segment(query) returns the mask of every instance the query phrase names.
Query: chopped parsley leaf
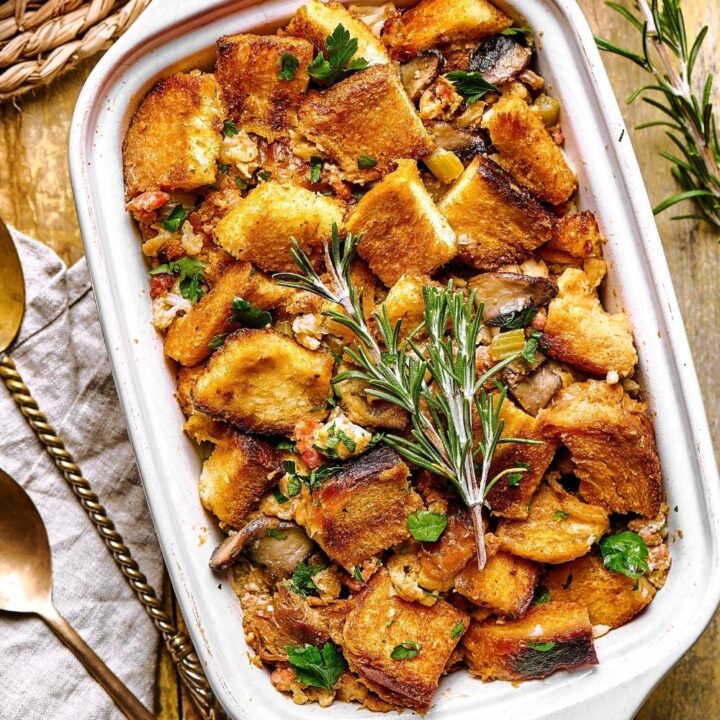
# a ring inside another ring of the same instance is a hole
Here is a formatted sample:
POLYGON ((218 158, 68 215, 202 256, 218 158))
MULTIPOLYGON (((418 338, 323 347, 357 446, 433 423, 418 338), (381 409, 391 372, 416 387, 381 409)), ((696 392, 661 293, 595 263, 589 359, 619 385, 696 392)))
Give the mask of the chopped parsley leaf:
POLYGON ((169 232, 177 232, 187 218, 188 214, 182 204, 177 204, 172 210, 166 219, 162 223, 162 227, 169 232))
POLYGON ((330 692, 332 691, 346 668, 347 664, 340 650, 332 642, 326 642, 321 650, 314 646, 309 644, 302 646, 289 646, 285 647, 288 657, 288 661, 294 672, 298 682, 302 685, 322 688, 330 692))
POLYGON ((230 120, 225 120, 224 123, 222 132, 224 137, 228 138, 233 137, 239 134, 239 131, 235 123, 230 120))
POLYGON ((297 70, 299 66, 299 61, 295 56, 290 53, 285 52, 281 55, 280 62, 280 69, 278 73, 278 78, 282 80, 289 81, 294 79, 297 70))
POLYGON ((179 289, 182 297, 192 302, 196 302, 204 293, 201 284, 203 279, 204 265, 200 260, 187 256, 158 266, 150 271, 150 275, 163 274, 170 274, 179 277, 179 289))
POLYGON ((545 642, 527 642, 527 647, 534 650, 541 652, 547 652, 551 650, 556 647, 556 643, 552 641, 545 642))
POLYGON ((311 156, 310 161, 310 182, 314 184, 318 183, 320 179, 323 165, 323 160, 318 156, 311 156))
POLYGON ((263 328, 272 323, 272 316, 269 312, 259 309, 241 297, 237 296, 233 299, 231 310, 229 321, 250 328, 263 328))
POLYGON ((600 542, 600 549, 605 567, 615 572, 623 574, 628 577, 636 580, 649 571, 648 557, 649 553, 647 545, 638 534, 630 531, 627 531, 603 538, 600 542))
POLYGON ((377 165, 377 159, 373 157, 366 155, 360 155, 357 160, 358 168, 363 169, 371 169, 377 165))
POLYGON ((326 568, 322 565, 312 566, 308 565, 302 560, 295 569, 289 581, 288 587, 293 592, 303 597, 307 597, 310 594, 317 594, 317 588, 312 579, 317 574, 326 568))
POLYGON ((394 647, 389 657, 395 660, 408 660, 414 658, 420 653, 423 644, 413 641, 406 641, 394 647))
POLYGON ((459 71, 448 72, 445 76, 453 85, 455 89, 466 101, 467 105, 472 105, 483 97, 489 92, 498 92, 498 88, 486 81, 481 72, 469 72, 457 70, 459 71))
POLYGON ((338 24, 330 35, 326 39, 327 60, 322 51, 319 51, 308 67, 308 73, 313 79, 323 85, 328 86, 350 74, 366 68, 368 64, 364 58, 353 58, 358 48, 358 40, 351 37, 349 32, 342 24, 338 24))
POLYGON ((450 634, 451 635, 451 639, 455 639, 459 637, 463 632, 465 627, 463 621, 458 621, 453 627, 450 634))
POLYGON ((434 542, 438 540, 447 526, 448 519, 446 513, 440 513, 424 510, 419 510, 407 516, 406 521, 406 525, 414 539, 419 541, 434 542))

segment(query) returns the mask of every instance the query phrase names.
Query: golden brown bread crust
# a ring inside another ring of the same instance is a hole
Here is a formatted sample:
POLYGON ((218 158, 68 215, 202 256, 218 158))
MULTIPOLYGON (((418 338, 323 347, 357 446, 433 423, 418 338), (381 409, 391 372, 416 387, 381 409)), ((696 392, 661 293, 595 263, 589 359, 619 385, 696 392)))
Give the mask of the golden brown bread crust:
POLYGON ((277 482, 276 472, 281 468, 282 456, 274 447, 265 442, 246 436, 234 433, 227 439, 220 441, 204 464, 199 484, 199 494, 204 507, 216 515, 221 522, 237 529, 252 511, 256 508, 260 500, 277 482))
POLYGON ((604 507, 611 512, 634 513, 651 518, 659 512, 662 496, 662 476, 652 423, 645 411, 647 407, 626 395, 622 387, 597 381, 572 384, 559 393, 548 408, 542 411, 539 418, 545 435, 556 438, 569 449, 575 468, 575 473, 581 481, 580 494, 588 501, 604 507))
POLYGON ((457 250, 454 232, 436 206, 421 180, 415 162, 408 160, 399 160, 397 169, 388 175, 363 196, 347 222, 347 229, 355 235, 362 235, 358 248, 359 254, 387 287, 395 284, 404 273, 417 274, 431 273, 452 259, 457 250))
POLYGON ((585 260, 591 257, 601 257, 603 240, 595 214, 587 210, 563 216, 555 223, 550 240, 539 250, 539 254, 545 261, 549 263, 582 265, 585 260))
POLYGON ((602 507, 584 503, 563 489, 555 479, 549 477, 547 482, 542 484, 532 501, 528 518, 521 520, 501 519, 495 532, 504 549, 516 555, 535 561, 555 564, 569 561, 588 553, 594 543, 602 537, 609 529, 608 515, 602 507))
MULTIPOLYGON (((391 325, 393 328, 399 319, 402 323, 400 336, 405 338, 418 328, 424 318, 424 308, 423 287, 429 286, 440 287, 439 283, 432 280, 428 275, 416 274, 403 274, 390 289, 382 304, 377 307, 377 312, 382 313, 383 305, 386 310, 391 325)), ((423 330, 418 336, 425 334, 423 330)))
POLYGON ((218 279, 214 287, 195 304, 189 310, 185 315, 177 319, 168 330, 165 340, 165 354, 185 366, 192 366, 201 362, 211 354, 210 343, 214 337, 238 329, 239 325, 231 321, 231 308, 235 298, 239 297, 264 310, 274 308, 290 295, 289 289, 278 286, 260 272, 254 270, 249 263, 233 263, 218 279))
POLYGON ((532 608, 520 619, 498 624, 493 620, 477 623, 473 622, 464 637, 465 660, 471 673, 486 681, 496 679, 512 681, 520 681, 543 678, 559 670, 573 670, 597 663, 590 622, 586 608, 579 604, 567 602, 550 602, 532 608))
POLYGON ((477 156, 437 205, 457 234, 459 259, 469 266, 482 270, 492 270, 504 265, 523 261, 530 257, 533 250, 551 238, 552 220, 550 214, 528 191, 517 185, 512 177, 493 161, 483 156, 477 156))
POLYGON ((476 549, 473 525, 468 510, 453 503, 447 513, 448 523, 439 540, 433 543, 427 542, 421 544, 418 554, 419 567, 420 571, 418 581, 422 587, 432 591, 447 591, 451 589, 457 575, 475 555, 476 549))
POLYGON ((440 678, 452 653, 469 621, 467 615, 442 599, 430 607, 403 600, 394 595, 390 579, 386 571, 382 570, 374 575, 369 584, 356 598, 353 607, 348 614, 343 632, 343 650, 351 669, 359 674, 363 682, 383 699, 423 713, 428 710, 440 678), (396 646, 407 642, 415 642, 421 645, 420 652, 412 659, 396 660, 389 657, 396 646))
POLYGON ((594 625, 604 625, 610 628, 616 628, 628 622, 642 611, 652 600, 656 591, 652 584, 644 577, 634 580, 622 574, 605 569, 602 559, 594 553, 565 564, 552 568, 542 576, 541 582, 549 591, 552 600, 575 602, 588 608, 590 622, 594 625))
POLYGON ((492 609, 496 613, 517 618, 524 614, 532 600, 540 571, 540 567, 534 562, 500 551, 488 559, 486 566, 482 571, 478 569, 477 562, 474 558, 468 561, 467 565, 455 580, 455 590, 475 604, 492 609))
POLYGON ((133 115, 123 142, 124 176, 127 197, 131 198, 141 192, 157 190, 189 190, 214 183, 217 169, 216 162, 220 150, 224 111, 218 84, 213 75, 196 73, 180 73, 158 81, 147 94, 133 115))
POLYGON ((603 260, 590 258, 583 269, 567 268, 558 280, 559 293, 550 303, 541 342, 543 352, 593 375, 605 376, 615 370, 622 378, 631 375, 638 360, 632 337, 631 325, 625 313, 609 313, 605 311, 597 295, 597 287, 606 273, 606 266, 603 260))
POLYGON ((229 118, 241 129, 261 136, 271 141, 287 134, 297 121, 297 110, 308 87, 309 79, 307 68, 313 56, 313 47, 309 42, 297 38, 268 35, 239 34, 221 37, 218 41, 216 76, 221 87, 229 118), (292 80, 280 79, 281 59, 286 52, 300 61, 292 80))
POLYGON ((542 434, 537 419, 526 413, 507 398, 502 405, 500 417, 504 422, 503 437, 516 437, 543 441, 542 445, 514 443, 502 444, 497 447, 489 474, 490 479, 506 469, 527 465, 530 469, 521 475, 518 485, 509 485, 507 477, 501 478, 490 490, 487 496, 487 503, 493 514, 501 517, 519 519, 527 517, 532 499, 554 457, 558 444, 555 439, 542 434))
POLYGON ((397 454, 387 446, 382 446, 344 464, 341 471, 323 482, 321 487, 304 494, 296 516, 297 522, 304 526, 310 537, 320 545, 327 555, 352 573, 355 567, 382 551, 409 537, 406 521, 408 514, 423 508, 422 500, 412 489, 408 481, 409 470, 397 454))
POLYGON ((374 36, 366 24, 350 13, 345 6, 335 0, 324 2, 320 0, 311 0, 298 9, 284 30, 287 35, 304 38, 310 41, 316 50, 326 52, 326 39, 340 23, 358 42, 358 49, 353 58, 363 57, 369 64, 380 64, 389 62, 389 57, 382 42, 374 36))
POLYGON ((577 187, 577 181, 564 156, 547 131, 539 115, 533 112, 525 101, 517 97, 503 96, 493 107, 484 124, 489 131, 493 145, 497 148, 501 165, 539 198, 553 204, 559 204, 568 200, 577 187))
POLYGON ((389 65, 374 65, 339 82, 322 92, 309 92, 299 112, 299 128, 302 134, 339 165, 348 180, 364 183, 379 178, 394 169, 395 161, 401 158, 420 158, 432 152, 435 145, 405 93, 396 68, 389 65), (358 159, 362 154, 375 159, 377 164, 371 169, 358 168, 358 159))
POLYGON ((310 416, 321 419, 327 414, 326 401, 330 394, 333 359, 327 353, 309 351, 286 336, 271 330, 254 330, 242 329, 229 336, 222 347, 213 354, 205 371, 198 379, 192 393, 193 405, 212 417, 226 421, 239 429, 260 434, 291 434, 298 420, 310 416))
POLYGON ((344 204, 339 200, 321 195, 292 184, 269 181, 257 186, 234 208, 220 220, 215 229, 216 242, 235 257, 249 262, 267 272, 296 272, 297 267, 291 256, 291 238, 295 238, 314 263, 319 264, 324 241, 330 240, 333 222, 340 227, 343 219, 344 204))
POLYGON ((390 50, 391 57, 404 62, 422 51, 435 46, 463 40, 476 40, 498 33, 512 25, 512 20, 487 0, 425 0, 402 14, 398 14, 386 21, 383 36, 383 40, 390 50))
POLYGON ((233 432, 225 423, 211 418, 194 407, 191 395, 197 379, 205 370, 205 364, 201 364, 191 367, 179 367, 176 376, 176 398, 187 420, 183 426, 184 431, 198 442, 211 442, 215 444, 231 436, 233 432))

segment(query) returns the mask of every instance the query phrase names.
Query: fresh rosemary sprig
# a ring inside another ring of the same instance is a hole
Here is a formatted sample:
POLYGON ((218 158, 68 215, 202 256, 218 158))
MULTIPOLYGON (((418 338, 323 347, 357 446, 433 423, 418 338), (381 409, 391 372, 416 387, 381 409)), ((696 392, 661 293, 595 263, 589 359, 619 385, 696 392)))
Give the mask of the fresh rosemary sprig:
POLYGON ((619 13, 642 35, 642 54, 620 47, 604 39, 596 38, 597 45, 602 50, 616 54, 633 62, 654 76, 654 82, 640 88, 629 97, 628 104, 639 97, 665 115, 664 119, 639 125, 638 129, 661 126, 668 128, 666 134, 679 151, 679 156, 662 150, 660 155, 672 164, 671 172, 683 190, 666 199, 653 209, 656 214, 684 200, 694 199, 699 214, 684 215, 677 218, 702 219, 720 231, 720 144, 717 119, 711 100, 713 76, 708 74, 702 86, 702 92, 699 96, 693 89, 693 71, 708 30, 707 26, 703 27, 690 45, 688 41, 684 17, 678 0, 637 0, 636 6, 639 16, 616 2, 606 2, 608 6, 619 13))
POLYGON ((489 478, 493 456, 498 444, 513 442, 535 444, 540 442, 523 438, 501 437, 504 425, 500 413, 507 389, 495 379, 498 392, 487 393, 484 386, 502 369, 521 356, 519 351, 478 376, 475 356, 482 324, 482 305, 476 306, 474 292, 468 298, 451 286, 443 288, 427 287, 423 288, 424 322, 402 343, 400 339, 401 321, 391 324, 385 305, 375 316, 380 340, 376 340, 367 323, 363 310, 362 293, 357 290, 350 277, 350 266, 360 237, 347 234, 342 240, 333 226, 332 242, 325 246, 325 261, 329 284, 323 281, 295 240, 291 253, 301 273, 282 273, 275 276, 280 284, 310 292, 340 306, 343 310, 327 309, 324 314, 352 331, 359 343, 344 350, 356 368, 337 375, 332 382, 357 379, 367 383, 366 393, 395 404, 408 412, 411 426, 410 437, 386 434, 383 440, 409 461, 451 481, 471 511, 474 524, 479 568, 484 567, 486 560, 482 508, 488 490, 502 475, 527 472, 528 467, 516 467, 489 478), (416 339, 423 327, 429 339, 420 346, 416 339), (483 438, 475 445, 474 432, 479 422, 483 438))

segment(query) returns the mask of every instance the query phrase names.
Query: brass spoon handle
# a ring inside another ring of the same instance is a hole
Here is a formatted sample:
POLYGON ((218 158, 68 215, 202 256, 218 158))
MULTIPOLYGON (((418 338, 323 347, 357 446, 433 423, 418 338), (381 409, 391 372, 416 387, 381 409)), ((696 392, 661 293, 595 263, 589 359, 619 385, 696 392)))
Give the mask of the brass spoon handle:
POLYGON ((154 720, 154 715, 150 713, 110 669, 96 654, 53 605, 49 604, 38 613, 63 643, 71 650, 93 678, 101 685, 125 716, 130 720, 154 720))
POLYGON ((205 677, 202 667, 189 638, 175 627, 171 619, 163 609, 155 591, 148 582, 101 503, 62 441, 39 408, 9 355, 0 353, 0 376, 31 428, 71 487, 127 581, 160 633, 183 682, 203 719, 208 720, 219 720, 223 715, 205 677))

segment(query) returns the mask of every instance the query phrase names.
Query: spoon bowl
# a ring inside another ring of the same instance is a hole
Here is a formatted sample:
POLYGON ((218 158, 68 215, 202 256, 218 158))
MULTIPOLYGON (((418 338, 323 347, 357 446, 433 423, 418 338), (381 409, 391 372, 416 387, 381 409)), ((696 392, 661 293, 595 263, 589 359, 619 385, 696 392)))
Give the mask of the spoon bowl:
POLYGON ((18 253, 8 228, 6 224, 0 219, 0 265, 0 354, 8 349, 16 337, 20 328, 24 314, 25 304, 25 288, 23 272, 18 253))

